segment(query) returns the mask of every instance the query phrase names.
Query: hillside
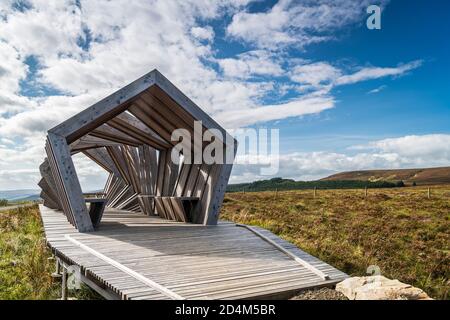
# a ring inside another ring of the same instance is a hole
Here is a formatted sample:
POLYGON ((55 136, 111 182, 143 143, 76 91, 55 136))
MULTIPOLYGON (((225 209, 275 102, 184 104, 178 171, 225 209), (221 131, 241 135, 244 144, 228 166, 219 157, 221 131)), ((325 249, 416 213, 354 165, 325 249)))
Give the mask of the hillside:
POLYGON ((418 185, 427 185, 450 184, 450 167, 440 167, 438 168, 406 169, 376 170, 353 171, 338 173, 322 179, 320 181, 356 180, 369 181, 402 181, 407 185, 412 185, 414 182, 418 185))
POLYGON ((347 180, 313 181, 296 181, 291 179, 273 178, 272 179, 255 181, 250 183, 233 184, 227 185, 227 192, 235 192, 248 191, 252 192, 261 191, 279 190, 277 191, 287 190, 318 189, 344 189, 373 188, 386 188, 403 187, 404 185, 402 181, 384 181, 380 180, 376 181, 347 180))
POLYGON ((20 189, 18 190, 7 190, 1 191, 0 189, 0 199, 5 199, 11 202, 18 201, 23 201, 40 200, 39 196, 40 190, 34 189, 20 189))

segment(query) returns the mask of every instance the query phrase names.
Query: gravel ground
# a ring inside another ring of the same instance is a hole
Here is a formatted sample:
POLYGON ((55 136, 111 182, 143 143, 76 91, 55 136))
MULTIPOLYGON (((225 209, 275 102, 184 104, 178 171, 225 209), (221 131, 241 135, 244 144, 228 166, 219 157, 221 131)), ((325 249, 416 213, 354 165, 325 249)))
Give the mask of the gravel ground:
POLYGON ((320 288, 318 289, 306 290, 299 293, 295 296, 290 299, 291 300, 348 300, 344 295, 337 291, 333 289, 329 288, 320 288))

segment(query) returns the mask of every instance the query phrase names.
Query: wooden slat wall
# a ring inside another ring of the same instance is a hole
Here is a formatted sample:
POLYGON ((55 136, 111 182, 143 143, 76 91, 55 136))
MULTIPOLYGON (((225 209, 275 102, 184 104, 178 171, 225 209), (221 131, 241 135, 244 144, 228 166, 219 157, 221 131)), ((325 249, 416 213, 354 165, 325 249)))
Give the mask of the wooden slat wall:
POLYGON ((65 139, 57 135, 49 134, 47 138, 46 148, 47 156, 56 186, 57 191, 62 207, 64 213, 72 224, 80 231, 93 231, 94 229, 86 207, 79 182, 76 176, 75 168, 72 161, 69 147, 65 139))
POLYGON ((38 184, 41 188, 42 190, 47 196, 49 198, 54 202, 56 206, 54 209, 62 210, 62 206, 60 200, 58 196, 57 189, 51 170, 47 157, 44 161, 39 167, 42 178, 39 184, 38 184))
MULTIPOLYGON (((150 215, 153 211, 152 196, 167 198, 156 201, 156 212, 164 217, 181 221, 187 218, 182 214, 180 197, 190 197, 198 199, 198 211, 193 222, 205 224, 216 224, 219 210, 231 169, 231 164, 192 164, 184 163, 179 166, 171 161, 172 148, 181 142, 170 140, 174 129, 183 129, 191 135, 191 141, 182 139, 181 144, 185 149, 189 146, 191 154, 202 151, 208 142, 194 140, 194 122, 198 120, 202 121, 201 132, 214 127, 227 137, 228 133, 206 114, 163 76, 155 70, 105 99, 54 128, 50 130, 46 150, 48 155, 47 170, 41 170, 42 179, 40 184, 44 201, 51 207, 61 209, 73 225, 83 231, 91 229, 82 193, 70 155, 82 152, 108 172, 109 176, 104 188, 104 193, 109 207, 143 212, 150 215)), ((215 137, 221 141, 226 139, 215 137)))

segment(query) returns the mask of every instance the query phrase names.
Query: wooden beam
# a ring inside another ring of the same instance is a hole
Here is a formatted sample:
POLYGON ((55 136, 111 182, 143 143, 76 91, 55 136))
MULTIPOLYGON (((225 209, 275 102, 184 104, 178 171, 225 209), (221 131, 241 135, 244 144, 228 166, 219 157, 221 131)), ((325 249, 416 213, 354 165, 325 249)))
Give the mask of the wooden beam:
POLYGON ((42 185, 40 183, 39 185, 42 189, 44 191, 58 204, 58 210, 61 210, 62 208, 58 194, 57 187, 52 174, 49 162, 47 158, 45 158, 44 162, 40 165, 39 169, 43 180, 42 185), (45 185, 44 187, 44 183, 45 181, 45 185))
POLYGON ((120 173, 111 157, 107 151, 106 148, 102 147, 103 148, 98 148, 86 150, 83 151, 83 155, 84 154, 104 169, 109 172, 111 172, 120 177, 120 173))
POLYGON ((127 111, 120 114, 116 117, 113 119, 116 119, 121 120, 126 122, 130 125, 144 132, 148 135, 153 139, 157 141, 157 143, 162 145, 166 148, 169 148, 170 146, 158 133, 151 129, 147 126, 139 119, 134 116, 128 111, 127 111))
POLYGON ((129 123, 120 119, 116 118, 111 119, 108 123, 108 125, 116 129, 138 141, 143 144, 149 145, 157 149, 164 149, 171 146, 164 141, 157 140, 151 135, 146 132, 139 129, 135 127, 129 123))
POLYGON ((147 104, 142 99, 137 99, 128 109, 134 116, 142 121, 146 126, 155 131, 168 143, 174 145, 175 143, 171 141, 171 136, 172 132, 175 128, 172 126, 166 127, 158 121, 152 113, 147 104))
POLYGON ((65 138, 49 132, 48 137, 49 145, 54 158, 58 173, 58 177, 63 187, 62 194, 58 194, 69 204, 68 208, 69 212, 65 212, 67 216, 69 213, 74 219, 77 229, 81 232, 94 231, 94 229, 87 210, 81 188, 71 156, 68 144, 65 138))
POLYGON ((185 95, 181 91, 159 72, 155 72, 155 85, 148 88, 150 92, 166 105, 170 104, 175 107, 179 106, 185 110, 190 115, 194 118, 202 121, 203 126, 209 129, 214 128, 220 130, 223 136, 220 140, 225 143, 228 141, 234 145, 234 138, 230 136, 228 132, 223 128, 214 120, 191 100, 185 95), (175 101, 176 105, 173 104, 175 101))
POLYGON ((60 205, 59 203, 57 194, 55 193, 49 185, 46 179, 42 177, 40 181, 39 180, 38 185, 41 189, 43 193, 44 192, 48 198, 49 198, 57 205, 52 209, 60 209, 60 205))
POLYGON ((121 144, 125 144, 133 146, 138 146, 142 143, 141 142, 108 125, 109 124, 104 124, 102 125, 91 132, 90 131, 90 135, 104 139, 120 143, 121 144))
POLYGON ((120 147, 106 147, 107 151, 114 163, 119 172, 121 177, 128 185, 131 184, 130 177, 128 171, 127 166, 124 159, 122 155, 122 152, 120 147))
POLYGON ((127 109, 128 105, 132 99, 155 84, 155 78, 158 71, 155 69, 145 75, 100 101, 74 116, 53 128, 49 130, 49 133, 56 134, 67 138, 68 144, 83 136, 127 109))
POLYGON ((166 157, 169 156, 167 151, 163 150, 159 152, 158 161, 158 173, 156 187, 156 191, 155 189, 156 196, 162 196, 163 194, 164 179, 166 166, 166 157))
MULTIPOLYGON (((206 211, 205 218, 202 224, 209 225, 216 225, 219 217, 220 210, 232 168, 232 164, 223 164, 221 165, 214 165, 213 170, 209 175, 205 191, 203 192, 202 201, 202 210, 206 211)), ((237 142, 234 147, 237 148, 237 142)))
POLYGON ((72 153, 76 152, 77 151, 81 151, 105 146, 109 146, 118 145, 119 143, 104 139, 88 135, 86 135, 70 144, 70 148, 72 153))

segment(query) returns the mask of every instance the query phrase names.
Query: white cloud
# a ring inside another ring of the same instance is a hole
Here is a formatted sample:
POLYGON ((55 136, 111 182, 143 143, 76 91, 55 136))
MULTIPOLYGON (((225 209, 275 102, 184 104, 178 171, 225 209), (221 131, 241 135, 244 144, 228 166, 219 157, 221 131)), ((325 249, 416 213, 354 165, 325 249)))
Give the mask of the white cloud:
POLYGON ((434 161, 439 161, 444 162, 450 160, 450 135, 446 134, 431 134, 427 135, 411 135, 398 138, 390 138, 372 142, 365 146, 359 146, 355 148, 363 149, 366 148, 378 150, 385 153, 396 153, 405 158, 414 158, 419 159, 416 161, 425 161, 428 159, 434 159, 434 161))
POLYGON ((404 64, 400 64, 395 67, 365 67, 353 73, 349 73, 326 62, 318 62, 296 65, 289 73, 292 81, 311 86, 316 89, 319 87, 334 86, 344 85, 391 76, 400 76, 405 74, 410 71, 419 67, 422 65, 422 60, 416 60, 404 64))
POLYGON ((191 32, 194 37, 200 40, 212 41, 214 37, 214 32, 212 28, 213 27, 208 26, 206 27, 195 27, 191 28, 191 32))
POLYGON ((44 147, 45 135, 42 133, 36 133, 35 135, 23 139, 22 143, 14 145, 0 146, 0 190, 14 189, 35 188, 40 178, 38 166, 44 157, 45 152, 44 147))
POLYGON ((244 127, 256 123, 284 119, 290 117, 296 117, 313 114, 317 114, 323 111, 334 107, 334 100, 332 97, 322 96, 319 97, 309 96, 304 98, 281 104, 275 105, 269 105, 243 109, 239 113, 226 111, 224 111, 216 116, 224 121, 225 125, 228 124, 235 126, 244 127))
POLYGON ((235 58, 218 59, 217 61, 225 76, 240 79, 246 79, 252 76, 259 75, 278 76, 282 75, 284 71, 282 67, 269 52, 261 50, 253 50, 255 51, 250 51, 240 54, 235 58))
POLYGON ((369 91, 368 94, 373 94, 378 93, 383 90, 387 88, 387 86, 386 85, 382 85, 369 91))
POLYGON ((0 91, 13 93, 19 91, 19 81, 26 77, 27 70, 27 66, 20 60, 20 56, 18 52, 11 46, 4 42, 0 42, 0 91))
POLYGON ((60 54, 73 55, 79 55, 82 51, 77 45, 77 39, 82 34, 80 29, 81 19, 81 13, 74 1, 68 0, 57 1, 36 0, 31 1, 33 8, 30 10, 9 12, 6 19, 0 22, 0 38, 7 42, 12 46, 18 50, 21 55, 29 55, 33 54, 48 57, 56 57, 60 54))
POLYGON ((421 66, 422 62, 421 60, 417 60, 405 64, 399 65, 396 67, 367 67, 360 70, 352 74, 340 76, 336 81, 336 84, 339 85, 350 84, 362 81, 384 77, 389 76, 398 76, 421 66))
POLYGON ((72 157, 74 162, 75 169, 76 169, 83 192, 90 192, 95 191, 102 190, 105 184, 108 177, 108 173, 102 168, 95 163, 82 153, 78 153, 72 157))
POLYGON ((296 66, 291 70, 290 75, 291 80, 299 83, 308 84, 313 86, 317 86, 334 82, 341 74, 341 71, 337 68, 325 62, 317 62, 315 63, 305 64, 296 66))
MULTIPOLYGON (((355 154, 346 152, 326 152, 322 151, 284 154, 280 155, 279 162, 280 171, 274 176, 301 180, 312 180, 319 179, 332 174, 344 171, 375 169, 412 168, 450 166, 450 134, 431 134, 420 136, 416 135, 385 139, 374 141, 362 146, 355 146, 348 149, 359 151, 355 154)), ((267 179, 273 176, 261 176, 260 169, 264 165, 235 165, 233 169, 232 183, 253 181, 260 179, 267 179)))
MULTIPOLYGON (((331 0, 308 1, 301 1, 279 0, 269 11, 252 13, 246 12, 239 12, 233 16, 232 23, 228 26, 227 31, 228 35, 244 42, 253 44, 260 48, 270 48, 274 49, 287 46, 293 46, 303 47, 312 43, 328 40, 334 37, 330 32, 343 27, 362 20, 366 14, 365 9, 371 4, 369 0, 359 1, 331 0)), ((388 1, 380 1, 379 5, 384 6, 388 1)))

